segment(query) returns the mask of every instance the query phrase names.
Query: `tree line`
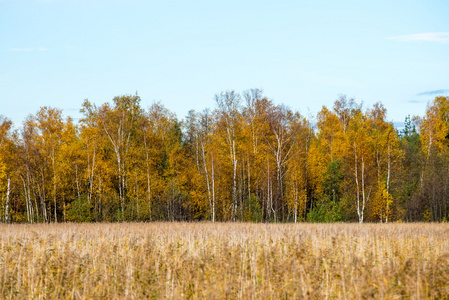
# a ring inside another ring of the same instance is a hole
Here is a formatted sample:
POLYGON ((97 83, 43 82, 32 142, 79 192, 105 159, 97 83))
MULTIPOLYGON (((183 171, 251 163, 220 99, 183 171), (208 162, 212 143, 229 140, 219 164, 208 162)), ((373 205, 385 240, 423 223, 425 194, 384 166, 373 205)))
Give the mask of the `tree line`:
POLYGON ((139 95, 122 95, 98 107, 86 99, 81 107, 82 119, 76 123, 69 117, 64 120, 61 109, 42 107, 37 113, 26 118, 20 129, 15 129, 10 119, 0 116, 0 217, 3 222, 33 222, 168 221, 191 221, 195 220, 273 222, 335 222, 448 221, 449 210, 449 97, 436 97, 429 105, 423 117, 406 117, 404 129, 399 131, 386 118, 387 110, 380 102, 366 109, 353 99, 341 95, 330 108, 324 106, 312 120, 282 105, 276 105, 258 89, 238 93, 232 90, 215 95, 216 109, 199 112, 190 111, 183 121, 158 102, 144 110, 139 95))

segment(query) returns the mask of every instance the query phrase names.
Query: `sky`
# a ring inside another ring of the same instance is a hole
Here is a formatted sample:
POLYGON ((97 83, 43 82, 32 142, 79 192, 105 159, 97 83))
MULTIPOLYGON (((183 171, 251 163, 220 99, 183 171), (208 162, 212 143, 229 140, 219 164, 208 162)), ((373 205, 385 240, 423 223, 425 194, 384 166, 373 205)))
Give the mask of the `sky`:
POLYGON ((424 115, 427 103, 439 94, 449 96, 449 1, 423 0, 335 1, 193 0, 0 0, 0 114, 10 119, 18 126, 30 114, 35 114, 43 105, 62 109, 65 116, 71 116, 76 120, 80 118, 79 110, 84 99, 100 105, 119 95, 138 93, 144 109, 158 100, 182 120, 190 109, 201 111, 206 108, 215 108, 214 95, 227 90, 241 91, 259 87, 275 104, 283 104, 306 116, 315 116, 322 106, 331 107, 340 94, 353 97, 367 108, 379 101, 387 107, 389 121, 402 122, 407 115, 424 115))

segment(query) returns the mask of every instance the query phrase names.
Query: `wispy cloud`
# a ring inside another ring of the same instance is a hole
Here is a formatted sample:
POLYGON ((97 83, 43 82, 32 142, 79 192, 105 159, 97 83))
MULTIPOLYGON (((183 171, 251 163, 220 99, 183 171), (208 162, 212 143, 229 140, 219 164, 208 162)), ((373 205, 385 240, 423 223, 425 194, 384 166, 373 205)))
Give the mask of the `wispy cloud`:
POLYGON ((436 95, 449 94, 449 89, 441 89, 439 90, 427 91, 416 94, 416 96, 429 96, 436 95))
POLYGON ((49 49, 45 47, 40 47, 39 46, 38 51, 46 51, 49 49))
POLYGON ((416 100, 412 99, 414 100, 409 100, 408 103, 415 104, 424 103, 428 101, 426 100, 416 100))
POLYGON ((408 42, 421 41, 428 42, 432 42, 449 43, 449 32, 431 32, 427 33, 423 33, 406 35, 398 36, 388 37, 388 39, 399 40, 397 41, 408 42))
POLYGON ((33 48, 10 48, 9 51, 22 52, 29 52, 33 51, 33 48))

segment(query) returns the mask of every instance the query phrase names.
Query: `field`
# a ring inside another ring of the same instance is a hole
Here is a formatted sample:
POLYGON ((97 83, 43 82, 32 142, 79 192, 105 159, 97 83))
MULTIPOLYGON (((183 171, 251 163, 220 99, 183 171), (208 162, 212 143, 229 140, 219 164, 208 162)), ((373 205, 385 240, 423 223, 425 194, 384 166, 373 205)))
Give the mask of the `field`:
POLYGON ((72 224, 0 225, 0 298, 42 299, 141 298, 206 298, 247 299, 274 298, 333 299, 380 298, 387 299, 449 298, 449 224, 262 224, 228 223, 118 223, 114 224, 72 224))

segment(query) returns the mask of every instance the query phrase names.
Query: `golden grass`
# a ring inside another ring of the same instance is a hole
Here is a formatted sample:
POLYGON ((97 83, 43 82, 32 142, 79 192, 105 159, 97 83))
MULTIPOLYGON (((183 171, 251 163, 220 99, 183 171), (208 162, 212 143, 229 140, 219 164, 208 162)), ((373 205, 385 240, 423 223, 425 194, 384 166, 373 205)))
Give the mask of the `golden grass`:
POLYGON ((76 224, 0 225, 0 298, 42 299, 163 298, 195 298, 258 299, 262 298, 353 299, 367 298, 388 299, 449 298, 449 224, 256 224, 234 223, 120 223, 116 224, 76 224))

